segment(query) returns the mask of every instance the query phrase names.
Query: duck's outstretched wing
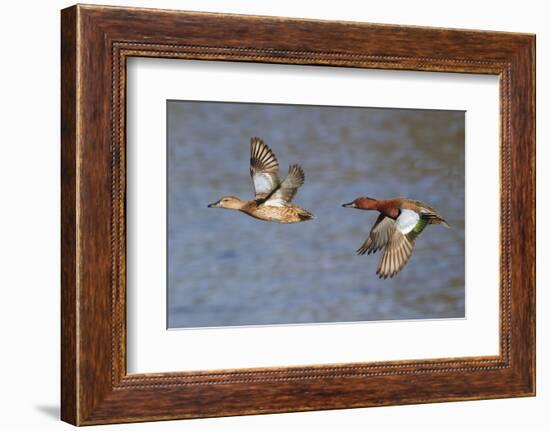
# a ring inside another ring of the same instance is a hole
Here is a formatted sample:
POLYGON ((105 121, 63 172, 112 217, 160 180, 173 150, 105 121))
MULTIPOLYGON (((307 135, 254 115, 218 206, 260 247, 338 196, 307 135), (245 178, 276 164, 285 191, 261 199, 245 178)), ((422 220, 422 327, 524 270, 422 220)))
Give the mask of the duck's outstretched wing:
POLYGON ((417 221, 419 217, 414 213, 407 211, 406 216, 408 217, 401 218, 396 221, 382 214, 380 214, 372 228, 368 238, 356 252, 361 255, 374 253, 379 250, 384 248, 384 251, 380 259, 377 271, 377 275, 381 278, 393 277, 403 268, 411 256, 413 251, 415 235, 413 235, 411 220, 415 215, 417 221))
POLYGON ((255 191, 255 199, 264 199, 271 194, 279 185, 278 171, 279 167, 278 162, 272 150, 258 137, 251 138, 250 157, 250 172, 255 191))
POLYGON ((289 167, 288 175, 265 201, 265 205, 278 206, 284 206, 290 204, 297 192, 299 187, 303 186, 305 179, 305 175, 301 166, 294 164, 289 167))
POLYGON ((395 229, 395 221, 392 219, 382 214, 380 214, 372 228, 367 239, 356 252, 360 255, 374 253, 383 248, 388 242, 395 229))
POLYGON ((379 263, 376 274, 381 278, 390 278, 397 274, 403 268, 410 258, 412 254, 414 246, 414 238, 412 241, 408 235, 403 234, 398 228, 395 228, 386 246, 379 263))
POLYGON ((366 240, 357 251, 357 254, 368 254, 375 253, 382 248, 386 246, 395 228, 395 221, 381 213, 374 223, 367 239, 366 240))

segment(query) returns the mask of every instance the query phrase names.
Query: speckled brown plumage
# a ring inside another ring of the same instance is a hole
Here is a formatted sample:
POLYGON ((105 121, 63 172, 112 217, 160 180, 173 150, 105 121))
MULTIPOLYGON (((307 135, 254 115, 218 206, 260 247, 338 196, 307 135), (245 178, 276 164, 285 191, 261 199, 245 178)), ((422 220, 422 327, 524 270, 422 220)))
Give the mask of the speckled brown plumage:
POLYGON ((246 201, 234 196, 224 196, 218 201, 208 206, 212 208, 222 208, 238 210, 260 220, 280 223, 284 224, 295 223, 312 219, 312 213, 292 203, 293 198, 306 179, 302 167, 294 163, 289 168, 288 174, 282 182, 279 178, 278 173, 279 164, 273 151, 259 137, 252 137, 250 151, 250 173, 255 191, 255 199, 246 201))

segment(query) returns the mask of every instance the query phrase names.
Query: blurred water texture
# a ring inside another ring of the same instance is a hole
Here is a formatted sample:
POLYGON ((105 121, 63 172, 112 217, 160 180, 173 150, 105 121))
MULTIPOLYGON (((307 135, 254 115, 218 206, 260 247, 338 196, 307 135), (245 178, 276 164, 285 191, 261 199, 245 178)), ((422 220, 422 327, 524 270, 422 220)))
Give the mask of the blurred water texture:
POLYGON ((465 117, 463 111, 448 111, 168 101, 168 327, 173 328, 412 319, 457 318, 465 315, 465 264, 464 241, 465 187, 465 117), (341 204, 363 195, 379 198, 399 196, 422 200, 440 211, 452 227, 429 226, 417 241, 413 256, 402 272, 392 279, 380 280, 375 274, 380 255, 356 256, 355 251, 367 237, 378 213, 341 208, 341 204), (254 196, 249 173, 249 144, 251 136, 260 136, 273 149, 279 161, 281 178, 285 176, 289 163, 300 163, 307 178, 294 201, 315 214, 316 220, 290 225, 282 225, 260 221, 238 212, 206 207, 224 195, 235 195, 247 200, 254 196))

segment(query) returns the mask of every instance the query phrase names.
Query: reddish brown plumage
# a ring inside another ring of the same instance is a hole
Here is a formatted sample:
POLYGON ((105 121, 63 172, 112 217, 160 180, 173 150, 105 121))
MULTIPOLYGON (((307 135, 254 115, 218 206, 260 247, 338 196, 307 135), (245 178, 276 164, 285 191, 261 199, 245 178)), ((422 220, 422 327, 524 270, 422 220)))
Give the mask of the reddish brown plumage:
POLYGON ((399 209, 401 202, 402 198, 380 199, 375 199, 367 197, 360 197, 353 201, 358 209, 371 210, 376 210, 393 219, 396 219, 399 215, 400 210, 399 209))

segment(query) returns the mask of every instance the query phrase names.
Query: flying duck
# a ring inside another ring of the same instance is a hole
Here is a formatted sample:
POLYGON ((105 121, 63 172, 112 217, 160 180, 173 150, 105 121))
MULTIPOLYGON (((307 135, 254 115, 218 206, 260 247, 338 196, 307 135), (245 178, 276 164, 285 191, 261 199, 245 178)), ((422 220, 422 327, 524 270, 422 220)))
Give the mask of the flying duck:
POLYGON ((216 202, 207 206, 211 208, 223 208, 237 210, 245 213, 252 217, 262 220, 286 224, 300 222, 313 219, 312 213, 292 203, 292 201, 298 190, 304 183, 305 177, 302 167, 296 164, 290 165, 286 178, 280 182, 278 174, 279 166, 276 156, 263 140, 257 137, 252 137, 250 148, 250 172, 255 192, 254 199, 246 201, 234 196, 225 196, 216 202))
POLYGON ((429 224, 440 224, 449 227, 445 219, 435 209, 420 201, 397 197, 389 199, 375 199, 368 197, 360 197, 342 206, 348 208, 353 208, 365 210, 376 210, 380 213, 369 234, 368 238, 357 251, 359 255, 375 253, 379 250, 384 249, 376 272, 379 277, 385 279, 394 276, 401 271, 411 256, 416 239, 429 224))

